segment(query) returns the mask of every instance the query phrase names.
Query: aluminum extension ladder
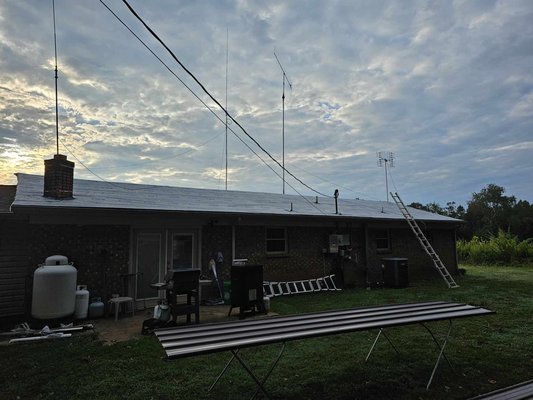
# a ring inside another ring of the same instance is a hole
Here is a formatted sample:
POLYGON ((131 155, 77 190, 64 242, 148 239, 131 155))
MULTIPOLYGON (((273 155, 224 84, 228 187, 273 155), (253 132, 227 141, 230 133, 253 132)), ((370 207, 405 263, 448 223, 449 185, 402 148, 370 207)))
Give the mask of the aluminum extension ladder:
POLYGON ((457 288, 459 287, 442 262, 440 258, 433 248, 412 216, 398 194, 390 192, 391 195, 396 204, 408 223, 418 240, 425 251, 433 261, 435 267, 447 284, 449 288, 457 288))
POLYGON ((263 281, 263 292, 265 297, 275 297, 284 295, 288 295, 324 291, 337 291, 342 289, 337 288, 333 279, 335 274, 315 279, 304 280, 284 282, 273 282, 263 281))

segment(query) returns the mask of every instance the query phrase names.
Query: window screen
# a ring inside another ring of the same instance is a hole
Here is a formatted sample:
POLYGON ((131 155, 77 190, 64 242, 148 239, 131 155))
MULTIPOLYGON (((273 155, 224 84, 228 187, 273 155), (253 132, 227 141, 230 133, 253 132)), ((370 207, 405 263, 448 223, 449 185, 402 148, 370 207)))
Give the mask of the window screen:
POLYGON ((376 242, 376 249, 381 251, 386 250, 390 250, 390 234, 389 230, 385 229, 379 229, 381 230, 376 230, 376 234, 375 238, 376 242))
POLYGON ((275 254, 283 254, 287 252, 286 229, 284 228, 266 228, 266 253, 275 254))

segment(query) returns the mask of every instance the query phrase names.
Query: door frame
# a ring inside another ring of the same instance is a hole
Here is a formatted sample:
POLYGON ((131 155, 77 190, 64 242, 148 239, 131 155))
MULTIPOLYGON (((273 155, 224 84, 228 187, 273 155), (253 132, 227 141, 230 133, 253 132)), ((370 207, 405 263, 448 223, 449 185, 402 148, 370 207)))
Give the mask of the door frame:
MULTIPOLYGON (((163 282, 168 266, 170 265, 172 254, 172 234, 176 234, 192 235, 193 241, 193 258, 192 267, 201 269, 202 255, 202 231, 201 226, 174 226, 158 228, 143 226, 131 226, 130 265, 130 272, 134 273, 138 272, 138 240, 139 234, 146 233, 160 234, 160 243, 159 282, 163 282)), ((137 298, 137 279, 134 286, 135 300, 137 304, 154 305, 156 301, 165 297, 164 291, 158 291, 154 290, 154 296, 141 299, 137 298)))
MULTIPOLYGON (((132 265, 133 270, 132 273, 143 272, 139 270, 139 258, 138 256, 139 248, 138 244, 140 236, 144 234, 153 235, 159 235, 159 255, 158 278, 158 282, 161 282, 164 278, 166 270, 166 254, 165 250, 166 246, 166 234, 165 230, 159 229, 141 229, 134 229, 132 233, 133 238, 132 245, 132 256, 133 260, 132 265)), ((154 296, 143 298, 138 297, 138 281, 136 277, 134 288, 134 297, 137 302, 141 301, 145 302, 147 300, 159 299, 162 296, 154 288, 154 296)))

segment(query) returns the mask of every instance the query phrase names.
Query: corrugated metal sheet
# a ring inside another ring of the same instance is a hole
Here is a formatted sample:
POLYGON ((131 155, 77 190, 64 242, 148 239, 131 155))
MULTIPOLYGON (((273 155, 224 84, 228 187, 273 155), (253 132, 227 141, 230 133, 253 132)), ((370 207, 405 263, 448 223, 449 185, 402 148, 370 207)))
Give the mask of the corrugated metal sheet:
MULTIPOLYGON (((18 182, 17 192, 13 206, 14 210, 26 207, 32 208, 101 209, 159 211, 205 213, 292 216, 359 218, 381 220, 403 220, 404 218, 395 204, 379 201, 357 200, 338 198, 339 214, 335 214, 334 198, 319 197, 317 205, 314 196, 303 197, 295 195, 202 189, 106 182, 76 179, 74 183, 74 200, 56 200, 43 197, 43 176, 17 174, 18 182)), ((458 223, 459 220, 415 209, 408 208, 414 217, 419 220, 458 223)))
POLYGON ((162 329, 155 332, 169 359, 262 345, 344 333, 422 323, 433 321, 447 320, 492 314, 492 311, 472 305, 450 302, 439 301, 431 302, 366 307, 344 310, 276 317, 262 319, 162 329))

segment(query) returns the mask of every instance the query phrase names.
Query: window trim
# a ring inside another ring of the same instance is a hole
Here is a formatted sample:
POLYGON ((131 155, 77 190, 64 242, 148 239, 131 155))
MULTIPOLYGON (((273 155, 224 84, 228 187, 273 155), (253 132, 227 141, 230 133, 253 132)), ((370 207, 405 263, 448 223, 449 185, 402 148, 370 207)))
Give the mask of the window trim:
POLYGON ((391 232, 389 228, 385 228, 381 229, 376 229, 374 237, 376 249, 377 254, 378 253, 384 253, 391 252, 392 248, 391 241, 391 232), (378 242, 383 240, 387 240, 387 247, 378 247, 378 242), (377 236, 379 235, 377 234, 382 232, 386 232, 386 237, 384 236, 377 236))
POLYGON ((288 245, 287 228, 285 227, 265 227, 265 253, 268 255, 284 255, 288 254, 288 245), (284 250, 282 251, 269 251, 268 248, 268 243, 274 241, 279 242, 283 241, 284 245, 284 250), (283 230, 284 235, 283 239, 279 238, 269 238, 268 235, 269 230, 273 230, 274 229, 279 230, 283 230))

